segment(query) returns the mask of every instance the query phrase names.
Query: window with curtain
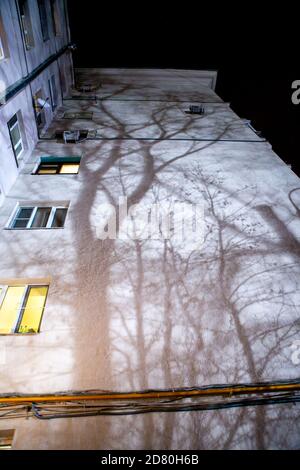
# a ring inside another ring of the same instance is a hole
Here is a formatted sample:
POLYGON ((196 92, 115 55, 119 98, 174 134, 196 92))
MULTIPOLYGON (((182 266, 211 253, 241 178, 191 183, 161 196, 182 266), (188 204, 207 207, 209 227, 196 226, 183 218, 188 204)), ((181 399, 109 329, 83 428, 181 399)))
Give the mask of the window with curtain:
POLYGON ((64 226, 68 208, 59 206, 49 207, 41 207, 35 206, 29 207, 19 206, 9 226, 10 229, 44 229, 63 228, 64 226))
POLYGON ((58 104, 58 93, 56 84, 55 75, 52 75, 50 79, 48 81, 50 94, 52 110, 53 111, 55 110, 58 104))
POLYGON ((41 28, 43 40, 44 42, 48 40, 49 40, 49 31, 47 13, 46 4, 45 0, 38 0, 38 5, 40 18, 41 28))

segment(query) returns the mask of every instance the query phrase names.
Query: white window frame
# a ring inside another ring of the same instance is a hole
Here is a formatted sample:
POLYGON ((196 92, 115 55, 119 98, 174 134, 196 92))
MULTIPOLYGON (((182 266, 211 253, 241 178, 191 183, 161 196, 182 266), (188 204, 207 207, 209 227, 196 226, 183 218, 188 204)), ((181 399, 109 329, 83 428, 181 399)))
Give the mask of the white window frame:
POLYGON ((13 142, 11 137, 11 140, 13 149, 15 157, 18 161, 20 159, 24 151, 24 146, 22 137, 22 133, 19 122, 18 113, 16 113, 11 119, 15 116, 16 116, 16 121, 13 125, 12 127, 8 126, 10 134, 10 138, 13 130, 14 129, 18 126, 20 137, 19 141, 15 144, 13 142), (17 156, 16 152, 16 148, 21 144, 22 149, 20 153, 17 156))
POLYGON ((59 229, 64 229, 68 211, 68 206, 52 206, 45 205, 33 206, 25 205, 27 206, 18 205, 14 212, 12 217, 8 224, 7 228, 11 230, 37 230, 50 229, 54 230, 59 229), (51 211, 48 219, 46 227, 32 227, 32 224, 37 213, 38 209, 46 208, 50 208, 51 207, 51 211), (21 209, 33 209, 31 216, 27 223, 27 226, 19 228, 14 227, 15 222, 18 214, 21 209), (63 227, 52 227, 52 224, 55 217, 56 211, 59 209, 64 209, 67 211, 65 221, 63 227))
POLYGON ((16 311, 16 319, 12 329, 11 334, 22 334, 17 331, 18 327, 22 320, 25 307, 25 301, 28 297, 28 294, 31 288, 36 287, 47 287, 48 289, 45 300, 44 306, 41 317, 40 324, 44 313, 47 297, 49 289, 49 284, 23 284, 17 285, 12 285, 0 285, 0 287, 2 290, 0 297, 0 307, 1 307, 6 295, 8 288, 13 287, 24 287, 24 292, 21 298, 20 307, 16 311))

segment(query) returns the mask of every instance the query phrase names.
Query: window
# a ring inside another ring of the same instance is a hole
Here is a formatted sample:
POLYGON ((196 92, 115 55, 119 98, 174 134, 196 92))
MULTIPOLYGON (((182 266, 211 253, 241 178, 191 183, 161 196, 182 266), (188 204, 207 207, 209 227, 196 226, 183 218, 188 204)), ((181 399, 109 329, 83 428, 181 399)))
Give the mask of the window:
POLYGON ((52 75, 50 79, 48 81, 50 93, 52 109, 53 112, 55 110, 58 104, 58 94, 56 84, 55 75, 52 75))
POLYGON ((0 61, 4 59, 5 57, 3 42, 2 43, 1 35, 0 38, 0 61))
POLYGON ((8 56, 8 51, 7 44, 6 35, 3 24, 1 14, 0 15, 0 61, 4 59, 8 56))
POLYGON ((62 62, 59 67, 59 71, 60 77, 61 89, 64 96, 67 92, 68 92, 66 78, 65 72, 65 68, 62 62))
POLYGON ((19 10, 21 22, 26 49, 28 50, 34 47, 34 43, 32 27, 29 9, 28 2, 28 0, 18 0, 19 10))
POLYGON ((190 106, 189 107, 189 111, 186 111, 187 114, 192 114, 203 115, 205 110, 204 111, 204 107, 201 105, 192 105, 190 106))
POLYGON ((44 42, 48 40, 49 40, 49 32, 47 15, 47 11, 46 7, 45 0, 38 0, 38 5, 40 18, 41 28, 43 40, 44 42))
POLYGON ((79 170, 80 162, 80 157, 41 157, 41 161, 35 174, 43 175, 50 174, 78 174, 79 170))
POLYGON ((0 287, 0 334, 23 334, 38 333, 40 330, 41 319, 43 314, 49 286, 47 285, 5 285, 0 287))
POLYGON ((12 445, 15 431, 13 430, 7 429, 9 430, 0 430, 0 450, 8 450, 12 448, 12 445))
POLYGON ((61 35, 61 31, 60 14, 58 8, 57 0, 50 0, 53 28, 55 36, 57 36, 61 35))
POLYGON ((18 113, 11 118, 11 119, 8 123, 8 127, 10 135, 10 137, 13 149, 16 159, 17 161, 20 157, 24 149, 20 127, 18 117, 18 113))
POLYGON ((44 229, 63 228, 64 226, 68 208, 60 206, 51 207, 47 206, 31 206, 33 207, 25 206, 20 206, 17 210, 15 215, 12 221, 9 226, 10 229, 44 229))

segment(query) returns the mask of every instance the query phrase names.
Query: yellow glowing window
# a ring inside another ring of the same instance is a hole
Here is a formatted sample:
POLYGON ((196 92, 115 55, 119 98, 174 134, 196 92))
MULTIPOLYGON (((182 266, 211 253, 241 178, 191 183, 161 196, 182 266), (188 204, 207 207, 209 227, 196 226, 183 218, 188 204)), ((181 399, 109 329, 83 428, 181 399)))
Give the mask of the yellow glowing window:
POLYGON ((21 286, 2 286, 0 294, 0 334, 21 334, 38 333, 39 331, 48 291, 48 286, 42 285, 33 286, 23 285, 21 286))
POLYGON ((59 173, 62 174, 78 174, 79 169, 79 165, 77 164, 65 164, 61 166, 59 173))

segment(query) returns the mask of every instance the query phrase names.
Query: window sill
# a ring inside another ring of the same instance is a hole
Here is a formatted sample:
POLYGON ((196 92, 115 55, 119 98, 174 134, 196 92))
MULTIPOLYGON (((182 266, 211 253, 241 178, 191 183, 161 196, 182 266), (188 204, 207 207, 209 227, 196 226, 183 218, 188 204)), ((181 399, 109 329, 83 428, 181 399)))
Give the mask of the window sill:
POLYGON ((56 230, 62 230, 66 227, 48 227, 50 228, 45 227, 41 227, 23 228, 15 228, 5 227, 4 230, 11 231, 38 231, 45 230, 43 231, 56 230))

